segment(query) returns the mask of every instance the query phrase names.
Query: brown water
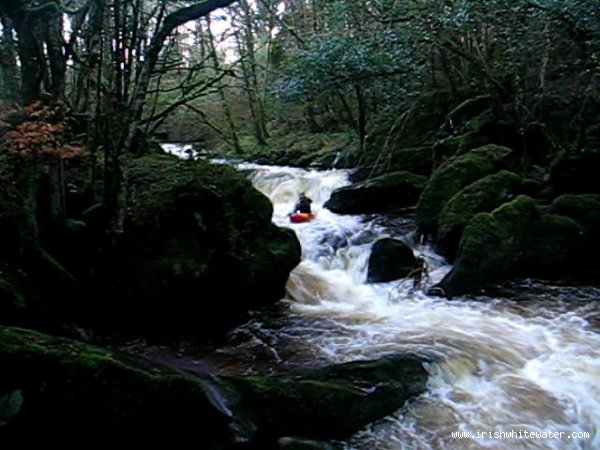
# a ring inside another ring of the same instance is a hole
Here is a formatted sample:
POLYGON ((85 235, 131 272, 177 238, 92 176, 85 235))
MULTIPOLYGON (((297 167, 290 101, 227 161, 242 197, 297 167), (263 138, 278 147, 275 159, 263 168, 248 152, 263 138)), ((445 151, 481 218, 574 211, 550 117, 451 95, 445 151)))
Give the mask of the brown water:
POLYGON ((291 273, 287 286, 287 297, 276 308, 255 312, 253 320, 231 332, 229 342, 198 362, 200 370, 236 373, 276 373, 360 359, 372 359, 390 353, 412 352, 430 356, 434 362, 427 367, 431 375, 428 391, 397 412, 363 430, 341 445, 347 449, 367 450, 430 449, 600 449, 600 287, 562 285, 526 280, 500 286, 487 296, 449 300, 429 297, 422 292, 441 278, 451 268, 429 248, 418 245, 408 232, 410 222, 400 218, 389 221, 378 217, 338 216, 321 207, 334 189, 347 183, 347 173, 340 171, 321 172, 287 168, 243 165, 256 187, 268 196, 274 205, 274 223, 294 228, 303 246, 303 262, 291 273), (423 289, 415 289, 409 281, 365 285, 367 263, 373 241, 386 235, 405 239, 418 255, 425 257, 431 270, 423 289), (306 224, 290 224, 287 216, 301 191, 313 199, 318 219, 306 224), (471 433, 475 438, 459 439, 451 433, 471 433))
MULTIPOLYGON (((409 351, 431 356, 436 362, 428 368, 432 376, 428 392, 395 414, 359 433, 344 445, 353 449, 461 449, 465 448, 528 449, 600 448, 600 337, 598 333, 600 289, 591 287, 571 287, 525 281, 506 286, 493 296, 449 301, 428 297, 408 281, 365 285, 367 261, 372 244, 377 238, 405 232, 383 226, 381 221, 353 216, 338 216, 320 207, 333 189, 347 183, 344 172, 308 172, 296 169, 255 167, 251 175, 256 187, 270 197, 275 207, 274 222, 295 229, 303 245, 303 261, 292 273, 288 282, 287 311, 273 320, 256 320, 236 331, 248 335, 244 345, 251 343, 272 355, 263 369, 272 370, 317 365, 326 363, 375 358, 384 354, 409 351), (286 216, 300 191, 305 191, 316 203, 317 220, 307 224, 289 225, 286 216), (472 432, 478 439, 453 439, 452 432, 472 432), (524 437, 529 432, 553 432, 552 438, 524 437), (572 432, 587 433, 587 438, 569 438, 572 432), (505 438, 511 431, 516 438, 505 438)), ((450 268, 428 248, 417 245, 406 235, 416 253, 427 258, 431 269, 429 285, 440 279, 450 268)))

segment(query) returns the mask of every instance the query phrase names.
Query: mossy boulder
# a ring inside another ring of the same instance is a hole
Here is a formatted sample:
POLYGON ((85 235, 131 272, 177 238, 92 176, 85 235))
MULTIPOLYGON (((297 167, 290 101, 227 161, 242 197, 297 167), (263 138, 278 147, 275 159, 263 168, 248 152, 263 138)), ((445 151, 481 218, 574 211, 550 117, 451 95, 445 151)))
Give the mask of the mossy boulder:
POLYGON ((447 121, 449 126, 454 129, 473 128, 468 125, 473 122, 473 118, 492 113, 497 102, 497 99, 489 95, 480 95, 475 97, 465 100, 452 109, 447 116, 447 121))
POLYGON ((22 406, 6 419, 7 425, 0 428, 3 442, 10 448, 26 448, 31 445, 54 444, 66 449, 85 448, 95 449, 152 446, 184 447, 195 441, 200 448, 223 448, 214 446, 227 441, 229 418, 213 406, 202 383, 198 380, 155 366, 145 367, 140 363, 114 353, 74 341, 52 337, 28 330, 0 326, 0 396, 18 392, 22 397, 22 406))
POLYGON ((4 408, 0 419, 4 425, 0 429, 3 443, 21 447, 42 443, 68 449, 81 448, 85 436, 85 448, 96 449, 136 446, 189 447, 191 441, 196 448, 217 450, 240 448, 272 449, 283 435, 328 440, 350 436, 368 424, 397 410, 410 398, 424 392, 428 378, 423 357, 392 355, 377 360, 346 363, 279 378, 260 376, 189 376, 144 360, 70 340, 53 337, 24 329, 0 327, 0 401, 4 408))
POLYGON ((585 228, 586 232, 591 235, 600 232, 600 194, 585 194, 579 195, 565 194, 555 199, 550 206, 551 213, 570 217, 576 221, 585 228))
POLYGON ((97 306, 101 312, 115 315, 113 321, 123 321, 127 327, 137 325, 150 332, 203 334, 218 328, 223 329, 240 320, 249 308, 272 303, 282 298, 289 273, 300 262, 300 246, 293 231, 277 227, 271 222, 272 205, 265 196, 252 187, 251 182, 232 167, 199 161, 184 161, 167 156, 161 157, 152 156, 135 160, 129 168, 129 181, 133 197, 122 236, 115 250, 101 264, 95 280, 105 283, 111 294, 97 306))
POLYGON ((428 377, 421 357, 406 355, 392 355, 375 360, 350 362, 308 372, 296 377, 275 379, 262 376, 239 377, 228 380, 239 394, 239 401, 231 406, 237 415, 233 425, 239 434, 238 439, 244 438, 257 442, 268 442, 275 436, 299 436, 323 440, 344 438, 354 433, 368 424, 397 410, 410 398, 424 392, 428 377))
POLYGON ((491 143, 489 137, 482 134, 478 131, 469 131, 462 134, 448 136, 435 142, 432 146, 432 159, 433 167, 437 168, 450 159, 457 155, 463 154, 471 150, 491 143))
POLYGON ((367 282, 386 282, 405 277, 420 266, 411 248, 401 240, 390 238, 385 238, 379 240, 373 245, 368 263, 368 267, 367 282))
POLYGON ((538 276, 549 277, 564 275, 575 270, 583 240, 581 227, 570 218, 541 212, 534 199, 526 196, 519 196, 512 201, 504 204, 490 213, 479 213, 473 217, 464 230, 454 267, 437 286, 448 296, 452 296, 472 292, 488 284, 505 280, 512 277, 538 276))
POLYGON ((415 204, 427 180, 424 176, 416 175, 409 172, 400 171, 360 182, 335 190, 324 206, 334 212, 340 214, 355 214, 381 212, 411 206, 415 204))
POLYGON ((521 177, 509 171, 503 170, 497 173, 484 177, 462 189, 447 202, 440 213, 438 221, 438 235, 439 241, 445 249, 448 255, 453 256, 457 249, 459 240, 466 225, 474 215, 480 212, 488 212, 511 200, 524 191, 521 177))
POLYGON ((461 190, 474 182, 503 168, 506 161, 512 153, 510 149, 495 145, 487 145, 471 151, 463 155, 456 156, 435 171, 427 184, 420 197, 417 206, 417 225, 422 232, 427 234, 436 232, 440 213, 448 201, 461 190))

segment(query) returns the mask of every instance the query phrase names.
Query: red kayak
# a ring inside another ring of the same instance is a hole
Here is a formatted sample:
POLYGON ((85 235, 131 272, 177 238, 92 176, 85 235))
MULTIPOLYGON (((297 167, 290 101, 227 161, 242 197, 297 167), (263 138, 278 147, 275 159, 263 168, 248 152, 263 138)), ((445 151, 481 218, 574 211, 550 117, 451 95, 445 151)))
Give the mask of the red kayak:
POLYGON ((297 212, 299 213, 294 213, 289 216, 291 222, 296 223, 308 222, 315 218, 317 214, 311 213, 303 213, 297 212))

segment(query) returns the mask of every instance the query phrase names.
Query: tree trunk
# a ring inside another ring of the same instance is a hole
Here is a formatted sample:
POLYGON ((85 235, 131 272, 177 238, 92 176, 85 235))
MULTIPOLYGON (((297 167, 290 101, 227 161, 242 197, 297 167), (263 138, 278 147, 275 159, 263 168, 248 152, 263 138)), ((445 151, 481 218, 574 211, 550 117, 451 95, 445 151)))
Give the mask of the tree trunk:
POLYGON ((357 99, 358 114, 357 125, 356 129, 358 133, 359 138, 360 150, 364 150, 367 133, 366 126, 366 103, 360 85, 356 84, 354 88, 357 99))
POLYGON ((65 93, 66 62, 63 53, 63 39, 62 34, 63 24, 62 15, 58 13, 51 15, 48 19, 45 31, 45 41, 50 71, 50 83, 49 90, 52 95, 53 99, 64 99, 65 93))
MULTIPOLYGON (((237 132, 229 104, 226 97, 223 86, 221 86, 219 90, 219 95, 231 136, 231 140, 234 146, 235 152, 241 153, 242 151, 237 132)), ((208 15, 206 18, 208 40, 214 67, 216 71, 222 71, 214 42, 214 37, 212 33, 210 17, 208 15)))
POLYGON ((161 25, 161 20, 157 19, 158 28, 146 50, 144 60, 140 62, 140 70, 127 112, 127 119, 123 126, 125 131, 124 137, 115 149, 114 182, 110 185, 111 192, 108 193, 111 217, 111 231, 114 236, 122 233, 126 213, 128 185, 124 168, 135 147, 135 140, 141 125, 142 115, 151 78, 158 61, 165 42, 169 35, 179 26, 191 20, 206 16, 216 9, 230 5, 236 0, 208 0, 204 2, 181 8, 167 15, 161 25))
POLYGON ((39 56, 44 54, 40 48, 41 44, 31 30, 31 24, 22 23, 18 24, 15 23, 15 29, 18 36, 19 58, 21 65, 21 88, 20 97, 23 104, 28 105, 40 99, 41 85, 44 76, 43 61, 39 56))
POLYGON ((2 81, 2 94, 5 99, 11 103, 18 100, 19 86, 19 71, 17 63, 17 58, 15 44, 13 40, 13 26, 9 19, 2 18, 2 38, 0 46, 0 77, 2 81))

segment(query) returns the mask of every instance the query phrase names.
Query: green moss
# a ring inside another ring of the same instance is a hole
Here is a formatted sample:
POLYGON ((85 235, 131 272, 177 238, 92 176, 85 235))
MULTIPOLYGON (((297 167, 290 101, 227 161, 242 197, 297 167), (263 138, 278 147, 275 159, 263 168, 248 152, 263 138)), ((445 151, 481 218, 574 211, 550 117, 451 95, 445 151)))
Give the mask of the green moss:
POLYGON ((520 196, 511 202, 502 205, 491 213, 478 213, 470 220, 465 229, 461 239, 455 265, 451 271, 440 284, 448 296, 471 291, 476 288, 512 275, 517 272, 520 265, 523 243, 529 234, 528 230, 539 217, 539 213, 535 200, 525 196, 520 196))
POLYGON ((271 222, 273 208, 268 198, 255 189, 244 174, 227 165, 179 159, 170 155, 148 155, 131 161, 128 172, 131 201, 122 236, 105 259, 100 259, 95 271, 94 297, 86 302, 87 326, 110 324, 118 329, 143 329, 146 333, 169 334, 212 334, 221 332, 242 320, 249 309, 278 301, 283 295, 289 273, 300 261, 300 247, 296 236, 291 231, 282 231, 271 222), (219 292, 219 300, 214 299, 210 292, 219 292))
POLYGON ((336 365, 308 372, 290 379, 276 379, 259 376, 228 379, 240 395, 238 404, 233 408, 240 413, 236 418, 239 428, 248 433, 249 437, 260 439, 268 435, 277 436, 304 436, 317 439, 328 438, 341 438, 351 434, 367 424, 396 410, 410 397, 424 391, 427 377, 421 360, 415 357, 394 355, 373 361, 362 361, 336 365))
POLYGON ((489 95, 481 95, 466 100, 461 103, 450 111, 447 116, 448 120, 452 122, 452 127, 461 127, 473 118, 479 116, 487 111, 490 111, 489 107, 494 105, 495 101, 493 97, 489 95))
POLYGON ((3 438, 18 439, 23 444, 36 441, 40 433, 48 443, 61 443, 62 448, 75 448, 81 445, 80 435, 86 436, 86 448, 105 448, 109 446, 134 445, 169 442, 173 445, 183 445, 191 439, 199 439, 209 447, 212 436, 225 436, 228 421, 215 410, 208 399, 202 381, 155 366, 144 367, 142 363, 103 349, 70 340, 52 337, 24 329, 0 327, 0 362, 3 368, 0 378, 0 392, 22 391, 24 400, 22 409, 3 431, 3 438), (36 429, 37 436, 31 434, 31 429, 36 429))
POLYGON ((583 229, 572 218, 551 214, 543 214, 536 225, 522 263, 525 268, 529 268, 532 274, 540 274, 544 276, 559 276, 575 272, 580 265, 578 259, 583 252, 583 229))
POLYGON ((580 195, 566 194, 555 199, 552 203, 550 209, 552 213, 570 217, 576 221, 586 229, 588 233, 595 232, 600 229, 600 194, 586 194, 580 195))
POLYGON ((519 196, 514 200, 501 206, 490 213, 480 213, 474 216, 465 228, 459 247, 455 265, 451 271, 440 284, 448 295, 454 295, 470 292, 482 286, 516 276, 541 276, 548 277, 576 272, 579 266, 577 256, 581 251, 582 241, 582 229, 570 218, 549 214, 542 214, 534 199, 526 196, 519 196))
POLYGON ((22 407, 3 429, 2 439, 19 439, 23 446, 35 442, 40 434, 48 444, 61 443, 62 448, 79 448, 81 435, 86 435, 86 449, 160 444, 166 447, 183 447, 191 442, 199 448, 230 448, 232 442, 242 440, 254 448, 272 448, 279 437, 295 435, 328 439, 349 436, 371 422, 395 411, 409 398, 425 391, 428 376, 420 357, 394 355, 374 361, 363 361, 337 365, 292 376, 273 378, 262 376, 236 377, 211 376, 195 377, 184 375, 153 363, 89 345, 18 328, 0 327, 0 394, 19 391, 24 399, 22 407))
POLYGON ((436 231, 439 215, 447 202, 462 189, 477 180, 494 172, 502 166, 498 164, 512 152, 508 148, 492 145, 488 145, 476 149, 466 154, 453 158, 434 172, 423 192, 417 205, 417 224, 423 233, 432 233, 436 231))
POLYGON ((489 175, 465 187, 452 197, 445 205, 441 211, 438 221, 438 237, 450 248, 455 249, 461 234, 465 226, 476 213, 483 212, 489 212, 506 202, 514 198, 522 189, 522 181, 519 176, 511 172, 503 170, 495 174, 489 175))

